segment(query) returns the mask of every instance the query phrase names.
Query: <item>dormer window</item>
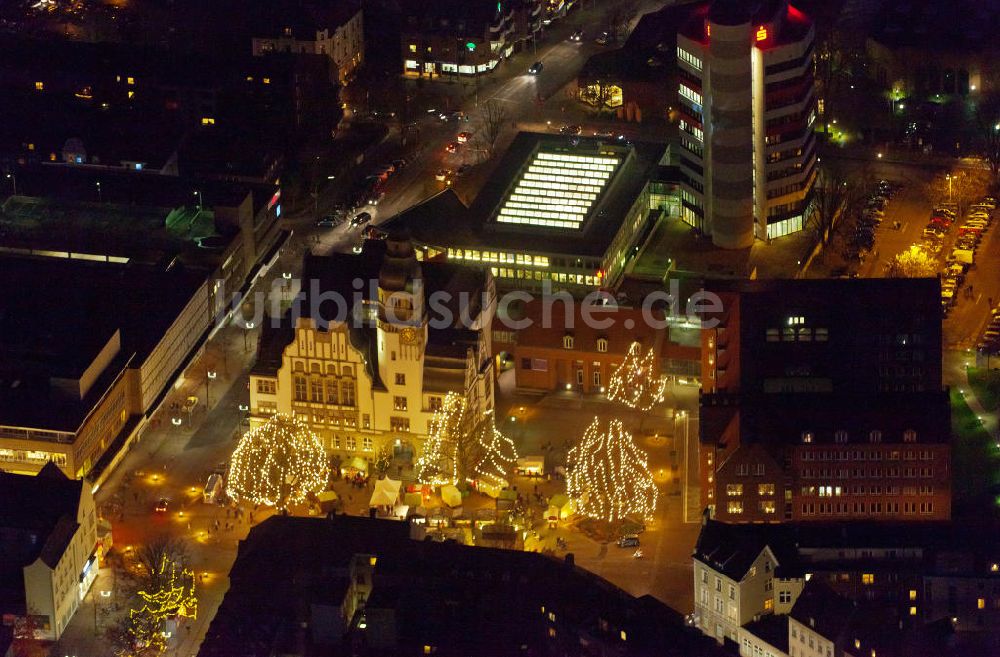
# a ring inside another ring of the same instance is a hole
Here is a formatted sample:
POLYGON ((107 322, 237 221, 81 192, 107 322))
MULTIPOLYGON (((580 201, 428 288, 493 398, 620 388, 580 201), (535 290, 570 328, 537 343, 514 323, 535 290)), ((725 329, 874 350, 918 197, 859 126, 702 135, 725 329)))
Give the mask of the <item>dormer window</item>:
POLYGON ((837 430, 834 435, 836 443, 846 443, 848 440, 848 435, 847 431, 843 430, 837 430))
POLYGON ((563 347, 566 349, 574 349, 574 336, 571 334, 566 334, 563 338, 563 347))
POLYGON ((869 439, 871 443, 880 443, 882 438, 882 432, 878 430, 872 430, 869 434, 869 439))
POLYGON ((802 433, 801 436, 802 443, 809 444, 813 442, 814 436, 812 432, 807 431, 802 433))
POLYGON ((292 35, 292 28, 290 27, 285 27, 283 31, 284 31, 284 35, 287 37, 291 37, 292 35))
POLYGON ((909 429, 903 432, 903 438, 904 442, 916 442, 916 430, 909 429))
POLYGON ((608 342, 607 338, 601 337, 597 339, 596 344, 597 351, 601 353, 606 353, 608 349, 608 342))

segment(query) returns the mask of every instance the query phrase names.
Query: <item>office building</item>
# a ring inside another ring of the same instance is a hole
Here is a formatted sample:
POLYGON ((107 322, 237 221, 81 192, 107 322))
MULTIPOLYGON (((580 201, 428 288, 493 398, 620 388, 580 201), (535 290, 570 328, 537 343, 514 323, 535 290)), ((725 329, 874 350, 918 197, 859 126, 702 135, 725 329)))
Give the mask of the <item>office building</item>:
POLYGON ((812 128, 816 118, 813 72, 814 32, 811 20, 785 0, 746 2, 739 0, 716 0, 695 6, 677 36, 677 59, 679 86, 680 169, 682 174, 683 219, 709 236, 716 246, 732 249, 749 247, 755 239, 768 240, 801 230, 808 221, 816 172, 815 140, 812 128))
POLYGON ((700 461, 702 502, 720 521, 743 522, 861 518, 922 521, 948 519, 951 512, 951 437, 949 400, 941 384, 941 327, 937 279, 874 279, 866 280, 793 280, 714 282, 706 287, 721 300, 720 310, 703 315, 700 461))

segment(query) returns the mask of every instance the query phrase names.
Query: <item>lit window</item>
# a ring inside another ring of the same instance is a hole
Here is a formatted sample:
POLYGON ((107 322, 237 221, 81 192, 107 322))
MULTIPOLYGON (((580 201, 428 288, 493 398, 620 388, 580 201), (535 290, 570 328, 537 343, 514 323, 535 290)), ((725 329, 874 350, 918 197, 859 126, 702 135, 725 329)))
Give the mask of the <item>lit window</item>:
POLYGON ((127 97, 130 99, 134 98, 135 94, 135 92, 131 90, 130 89, 127 93, 127 97))
POLYGON ((758 495, 763 496, 767 496, 774 495, 775 489, 774 484, 758 484, 758 495))
POLYGON ((874 583, 874 575, 871 573, 862 573, 862 583, 866 585, 870 585, 874 583))
POLYGON ((262 79, 263 83, 263 84, 268 85, 270 84, 270 79, 269 77, 265 77, 262 79))
POLYGON ((909 592, 909 600, 913 601, 917 599, 917 591, 914 589, 910 589, 909 592))
POLYGON ((727 507, 728 513, 733 514, 741 514, 743 510, 743 506, 741 501, 729 501, 727 507))
POLYGON ((214 125, 216 120, 212 117, 202 117, 201 121, 202 125, 214 125))
POLYGON ((813 432, 803 432, 801 436, 802 442, 807 444, 813 442, 813 432))
POLYGON ((742 495, 742 484, 727 484, 726 489, 728 495, 733 496, 737 496, 742 495))
POLYGON ((986 608, 985 607, 985 598, 978 598, 977 601, 977 609, 981 610, 986 608))
POLYGON ((626 641, 627 639, 627 633, 623 630, 621 630, 620 633, 620 637, 622 641, 626 641))
POLYGON ((35 89, 39 91, 45 90, 44 89, 44 82, 39 81, 35 81, 35 89))
POLYGON ((601 353, 606 353, 608 349, 608 342, 607 338, 597 338, 597 351, 601 353))
POLYGON ((917 614, 917 607, 915 606, 910 606, 909 609, 909 615, 912 616, 916 616, 917 614))
POLYGON ((130 85, 134 85, 135 83, 135 79, 132 77, 127 77, 127 84, 130 85))
POLYGON ((769 598, 764 601, 764 609, 767 610, 772 610, 774 606, 774 602, 773 598, 769 598))
POLYGON ((416 44, 409 44, 409 51, 412 53, 416 53, 417 49, 417 48, 416 44))

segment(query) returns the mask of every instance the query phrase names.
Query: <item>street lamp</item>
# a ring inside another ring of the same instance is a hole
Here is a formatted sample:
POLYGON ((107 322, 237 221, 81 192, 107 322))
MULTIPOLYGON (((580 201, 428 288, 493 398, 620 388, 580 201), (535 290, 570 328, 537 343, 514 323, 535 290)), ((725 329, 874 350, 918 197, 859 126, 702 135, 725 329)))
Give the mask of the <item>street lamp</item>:
POLYGON ((198 208, 200 211, 203 207, 203 200, 202 193, 200 190, 196 190, 195 192, 194 190, 194 194, 198 199, 198 208))
POLYGON ((13 195, 17 196, 16 176, 12 173, 7 173, 5 178, 13 180, 12 181, 13 189, 13 195))
POLYGON ((244 346, 245 352, 249 351, 248 340, 249 332, 255 328, 255 322, 249 321, 245 322, 244 341, 244 346))
POLYGON ((952 203, 952 184, 953 176, 950 174, 946 174, 946 178, 948 182, 949 199, 949 203, 952 203))
POLYGON ((182 419, 179 417, 173 417, 171 420, 173 426, 180 426, 182 423, 182 419))
POLYGON ((96 183, 96 187, 98 195, 98 198, 99 202, 102 202, 102 192, 101 183, 102 182, 98 181, 96 183))
POLYGON ((206 375, 206 408, 210 408, 211 404, 210 395, 210 382, 217 378, 217 372, 213 370, 207 370, 206 375))

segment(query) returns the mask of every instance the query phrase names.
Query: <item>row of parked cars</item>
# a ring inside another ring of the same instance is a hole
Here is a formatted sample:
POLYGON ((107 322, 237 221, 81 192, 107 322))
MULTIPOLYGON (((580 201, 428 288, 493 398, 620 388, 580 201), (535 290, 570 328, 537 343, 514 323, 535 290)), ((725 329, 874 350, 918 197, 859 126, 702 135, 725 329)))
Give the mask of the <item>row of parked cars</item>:
MULTIPOLYGON (((958 233, 953 249, 946 261, 945 269, 942 273, 942 307, 945 315, 955 302, 957 290, 961 290, 965 275, 969 268, 974 265, 976 252, 983 236, 989 228, 996 205, 995 199, 988 197, 969 207, 964 222, 957 229, 958 233)), ((957 206, 943 204, 932 211, 931 225, 939 229, 929 233, 925 228, 925 239, 937 245, 936 253, 940 251, 940 244, 945 234, 950 231, 955 221, 957 206)))
POLYGON ((862 211, 857 224, 854 240, 856 247, 860 250, 870 251, 874 247, 875 239, 875 231, 881 224, 884 219, 888 203, 896 191, 896 186, 886 180, 880 180, 877 185, 876 189, 866 202, 866 206, 862 211))
POLYGON ((981 340, 978 345, 978 350, 995 354, 1000 353, 1000 305, 992 308, 989 322, 981 340))

